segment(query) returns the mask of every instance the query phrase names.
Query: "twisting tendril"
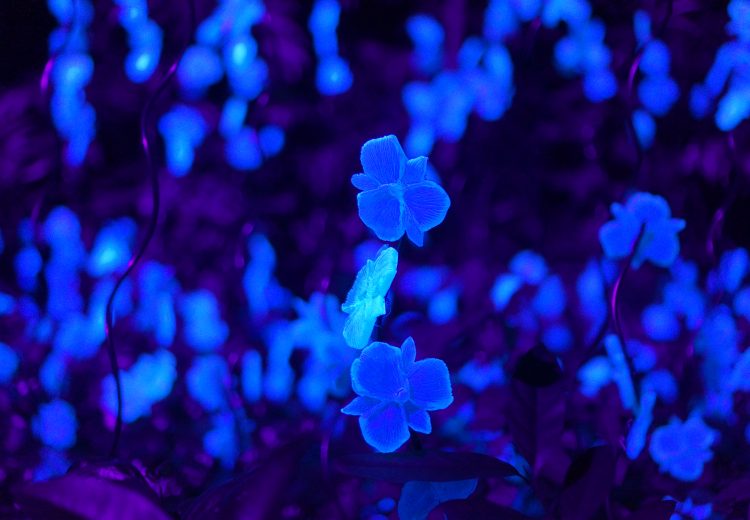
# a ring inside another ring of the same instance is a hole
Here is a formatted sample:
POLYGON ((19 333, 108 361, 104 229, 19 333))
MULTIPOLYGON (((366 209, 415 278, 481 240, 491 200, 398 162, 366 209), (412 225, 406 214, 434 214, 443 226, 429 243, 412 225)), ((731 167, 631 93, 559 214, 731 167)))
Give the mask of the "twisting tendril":
MULTIPOLYGON (((641 240, 645 231, 645 223, 640 226, 639 232, 630 252, 625 262, 613 284, 609 301, 610 314, 613 328, 623 350, 623 356, 626 362, 631 379, 634 381, 636 372, 631 358, 628 356, 622 327, 619 316, 619 300, 620 288, 630 270, 631 264, 639 248, 641 240)), ((636 397, 636 402, 639 402, 638 391, 637 387, 634 385, 636 397)))
POLYGON ((151 181, 152 209, 145 237, 137 251, 130 259, 125 270, 118 278, 108 298, 105 313, 105 328, 109 358, 115 383, 117 406, 116 420, 113 441, 109 456, 113 458, 117 455, 122 429, 122 410, 123 406, 122 391, 119 366, 117 361, 115 343, 113 331, 114 323, 114 301, 120 288, 142 258, 155 234, 158 223, 160 208, 160 186, 157 168, 154 163, 148 129, 154 104, 165 90, 176 71, 177 67, 189 45, 196 28, 196 17, 194 0, 188 0, 190 12, 190 28, 188 38, 181 51, 166 73, 153 95, 149 97, 141 114, 140 125, 141 142, 147 161, 147 170, 151 181))

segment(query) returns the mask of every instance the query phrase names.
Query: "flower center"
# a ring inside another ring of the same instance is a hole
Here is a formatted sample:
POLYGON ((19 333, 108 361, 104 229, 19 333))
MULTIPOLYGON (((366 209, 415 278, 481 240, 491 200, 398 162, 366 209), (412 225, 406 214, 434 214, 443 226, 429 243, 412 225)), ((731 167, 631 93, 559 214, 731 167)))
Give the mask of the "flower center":
POLYGON ((402 387, 398 389, 395 396, 395 400, 399 403, 402 404, 408 401, 410 397, 410 393, 408 387, 408 383, 402 387))

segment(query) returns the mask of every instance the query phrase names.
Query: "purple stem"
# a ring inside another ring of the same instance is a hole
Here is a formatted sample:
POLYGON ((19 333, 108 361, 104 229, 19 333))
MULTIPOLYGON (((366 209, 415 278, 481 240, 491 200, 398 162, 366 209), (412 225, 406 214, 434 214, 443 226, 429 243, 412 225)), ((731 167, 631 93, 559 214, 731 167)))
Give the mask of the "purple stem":
MULTIPOLYGON (((108 298, 105 313, 105 329, 108 345, 108 351, 111 368, 115 382, 117 405, 117 412, 113 442, 110 452, 110 457, 114 458, 118 451, 122 428, 122 389, 119 366, 117 360, 113 330, 114 326, 114 301, 118 291, 144 255, 156 231, 160 210, 160 186, 158 172, 155 166, 148 134, 149 123, 155 102, 165 90, 175 73, 182 56, 189 46, 189 39, 177 58, 168 70, 155 92, 147 101, 141 116, 140 127, 141 141, 147 161, 147 169, 151 181, 152 201, 152 211, 145 236, 137 252, 129 261, 125 270, 118 278, 113 289, 108 298)), ((194 0, 188 0, 190 11, 191 28, 190 35, 194 33, 196 25, 194 0)))

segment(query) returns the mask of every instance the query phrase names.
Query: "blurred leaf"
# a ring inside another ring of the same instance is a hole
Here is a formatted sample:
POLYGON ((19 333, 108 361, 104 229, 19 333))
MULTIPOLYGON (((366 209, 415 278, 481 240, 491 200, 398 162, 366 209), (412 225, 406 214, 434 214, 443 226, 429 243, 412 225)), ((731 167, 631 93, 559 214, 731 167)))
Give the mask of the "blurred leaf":
POLYGON ((446 502, 438 506, 438 510, 443 512, 446 516, 448 520, 489 518, 508 520, 531 520, 531 517, 525 515, 509 507, 501 505, 482 499, 474 499, 470 500, 456 500, 446 502))
POLYGON ((29 484, 20 489, 16 495, 17 502, 31 519, 72 518, 99 520, 105 518, 117 518, 121 520, 167 520, 171 517, 156 504, 156 495, 152 497, 121 482, 77 474, 68 474, 60 478, 29 484))
POLYGON ((606 500, 614 484, 616 459, 616 452, 611 446, 603 445, 590 448, 576 458, 570 466, 565 478, 565 486, 560 498, 560 511, 562 519, 585 520, 593 517, 606 500))
POLYGON ((556 359, 539 347, 523 355, 516 367, 510 387, 510 397, 507 409, 507 417, 509 429, 515 448, 529 463, 535 475, 554 454, 558 453, 562 436, 566 409, 565 405, 564 386, 562 380, 562 371, 556 359))
POLYGON ((674 512, 675 506, 675 502, 671 501, 661 501, 649 505, 635 512, 627 518, 630 520, 669 520, 674 512))
POLYGON ((542 388, 552 386, 561 380, 563 375, 562 368, 558 359, 543 347, 538 346, 526 353, 518 360, 513 374, 513 378, 530 386, 542 388))
POLYGON ((475 453, 435 452, 405 453, 372 453, 343 455, 334 459, 334 465, 342 473, 359 477, 401 483, 412 481, 444 482, 486 477, 507 477, 519 475, 517 470, 512 466, 491 456, 475 453))
POLYGON ((186 507, 181 517, 185 520, 215 519, 230 520, 255 520, 279 518, 279 508, 283 503, 283 498, 290 484, 299 469, 301 459, 309 447, 309 443, 301 441, 298 443, 280 448, 253 471, 238 477, 207 491, 186 507))

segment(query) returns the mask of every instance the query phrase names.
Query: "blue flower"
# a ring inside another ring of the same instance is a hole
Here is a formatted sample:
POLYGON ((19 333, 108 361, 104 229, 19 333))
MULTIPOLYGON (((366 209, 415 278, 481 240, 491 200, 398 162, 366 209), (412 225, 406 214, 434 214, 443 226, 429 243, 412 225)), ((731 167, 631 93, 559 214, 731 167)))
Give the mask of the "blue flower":
MULTIPOLYGON (((151 354, 142 354, 134 364, 127 370, 121 372, 123 403, 122 415, 124 423, 131 423, 150 414, 152 405, 164 399, 171 393, 177 374, 175 357, 170 351, 162 349, 151 354)), ((101 404, 105 410, 114 415, 117 409, 115 380, 111 374, 103 378, 102 385, 101 404)))
POLYGON ((78 426, 74 407, 67 402, 59 399, 57 399, 45 404, 41 405, 37 414, 32 420, 32 430, 37 438, 45 445, 58 450, 64 450, 72 447, 76 442, 76 433, 78 426))
POLYGON ((716 438, 716 432, 707 426, 700 416, 694 415, 684 423, 673 417, 670 423, 655 430, 652 436, 649 448, 650 453, 654 461, 659 465, 662 472, 667 472, 677 479, 688 482, 696 481, 702 473, 704 464, 713 457, 710 447, 716 438))
POLYGON ((362 191, 357 198, 360 218, 382 241, 398 241, 405 232, 412 241, 419 246, 423 245, 424 233, 443 222, 451 201, 444 189, 435 182, 426 180, 427 170, 427 158, 422 156, 408 161, 396 136, 390 135, 385 137, 371 140, 365 143, 361 151, 361 162, 365 173, 352 175, 351 183, 362 191))
POLYGON ((342 305, 342 311, 350 315, 344 324, 343 335, 347 344, 354 348, 361 349, 365 347, 369 341, 376 319, 386 313, 385 297, 395 276, 398 260, 398 254, 395 249, 388 247, 380 250, 375 260, 368 260, 359 272, 351 289, 342 305))
POLYGON ((638 192, 629 197, 625 205, 617 203, 612 204, 611 209, 615 219, 604 224, 599 233, 600 242, 607 257, 611 259, 619 259, 627 257, 631 252, 639 235, 641 227, 645 228, 632 261, 632 267, 637 268, 647 260, 658 266, 667 267, 674 263, 679 253, 680 246, 677 234, 685 227, 685 220, 671 218, 671 212, 667 201, 662 197, 648 193, 638 192))
POLYGON ((393 452, 409 439, 409 427, 418 432, 429 434, 432 428, 428 412, 447 408, 453 400, 448 368, 442 360, 430 358, 416 362, 416 349, 414 340, 410 337, 405 340, 400 349, 386 343, 376 342, 362 351, 360 358, 354 361, 351 368, 352 387, 359 396, 341 411, 346 414, 359 416, 359 424, 366 442, 381 452, 393 452))
POLYGON ((9 346, 1 342, 0 343, 0 384, 4 384, 10 382, 14 375, 20 363, 20 359, 17 353, 9 346))

